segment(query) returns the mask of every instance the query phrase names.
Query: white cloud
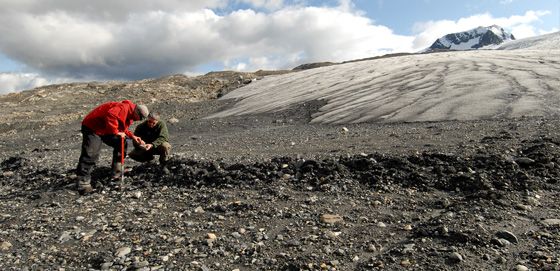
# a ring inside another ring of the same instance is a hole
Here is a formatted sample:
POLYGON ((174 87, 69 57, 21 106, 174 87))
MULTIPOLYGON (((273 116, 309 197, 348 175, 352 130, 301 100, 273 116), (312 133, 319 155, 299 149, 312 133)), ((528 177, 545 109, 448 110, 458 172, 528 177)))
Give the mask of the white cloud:
MULTIPOLYGON (((354 11, 352 1, 340 0, 337 7, 313 7, 293 6, 266 13, 252 10, 238 10, 221 16, 210 9, 189 10, 192 7, 223 5, 226 1, 194 1, 190 6, 171 11, 171 7, 179 7, 183 1, 165 1, 161 10, 149 10, 151 1, 142 1, 121 18, 110 7, 107 1, 96 2, 81 9, 70 0, 60 9, 47 9, 41 13, 30 5, 19 4, 34 11, 26 13, 9 12, 0 15, 0 31, 5 38, 0 40, 0 50, 6 55, 48 75, 72 77, 91 77, 121 79, 134 79, 159 76, 180 71, 188 71, 211 62, 227 62, 237 69, 261 69, 260 65, 264 63, 270 68, 291 68, 304 62, 349 60, 377 55, 389 48, 396 52, 409 49, 410 37, 396 35, 387 27, 375 25, 370 19, 354 11), (95 17, 82 15, 91 8, 98 8, 102 14, 106 9, 107 16, 95 17), (122 21, 115 21, 118 16, 122 21)), ((273 8, 283 6, 283 0, 238 0, 257 6, 273 8)), ((35 0, 29 0, 22 3, 31 3, 45 7, 51 7, 55 0, 44 0, 51 5, 35 0)), ((116 5, 115 10, 125 10, 122 6, 116 5)))
POLYGON ((469 30, 481 26, 499 25, 512 33, 518 39, 538 35, 540 31, 534 27, 533 23, 538 22, 540 17, 550 14, 548 11, 528 11, 523 15, 516 15, 508 17, 502 17, 494 18, 490 13, 479 14, 464 18, 461 18, 455 21, 449 20, 432 21, 416 23, 413 28, 415 33, 417 33, 413 43, 413 47, 416 51, 430 46, 435 40, 447 34, 469 30))
POLYGON ((33 88, 44 85, 50 83, 49 80, 36 74, 26 73, 0 73, 0 94, 5 94, 33 88))
POLYGON ((263 69, 289 69, 303 63, 327 61, 336 62, 398 52, 412 52, 427 47, 436 39, 451 32, 466 30, 482 25, 497 24, 512 30, 517 37, 538 33, 542 31, 531 26, 547 12, 530 11, 523 15, 504 18, 494 18, 488 14, 477 15, 455 21, 434 21, 419 23, 414 27, 418 34, 414 36, 397 35, 388 27, 376 24, 355 7, 352 0, 336 0, 334 6, 308 7, 305 0, 197 0, 193 1, 171 0, 153 1, 149 0, 121 1, 106 0, 92 1, 64 0, 0 0, 0 34, 0 53, 47 78, 68 78, 100 80, 136 79, 154 77, 176 73, 191 73, 210 66, 220 68, 248 71, 263 69), (242 3, 256 8, 224 12, 230 3, 242 3))

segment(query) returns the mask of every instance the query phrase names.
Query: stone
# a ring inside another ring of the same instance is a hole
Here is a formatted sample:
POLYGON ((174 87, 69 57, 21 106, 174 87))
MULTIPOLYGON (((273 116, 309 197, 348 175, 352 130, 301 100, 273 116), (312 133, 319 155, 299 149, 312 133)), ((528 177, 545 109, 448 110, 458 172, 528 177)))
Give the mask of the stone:
POLYGON ((560 226, 560 219, 546 219, 541 222, 541 223, 545 225, 546 226, 560 226))
POLYGON ((216 234, 212 233, 208 233, 207 235, 207 239, 209 240, 213 240, 217 239, 217 238, 216 234))
POLYGON ((332 224, 343 221, 343 219, 340 215, 332 214, 323 214, 322 216, 321 214, 320 220, 322 223, 331 224, 332 224))
POLYGON ((137 191, 133 193, 133 197, 137 199, 140 199, 142 195, 142 192, 138 191, 137 191))
POLYGON ((143 268, 149 266, 149 262, 147 261, 141 261, 139 262, 135 262, 134 264, 134 268, 138 269, 143 268))
POLYGON ((123 247, 119 248, 115 253, 115 256, 119 258, 123 257, 127 255, 131 252, 131 248, 129 247, 123 247))
POLYGON ((500 238, 504 239, 512 243, 518 243, 518 239, 515 234, 514 234, 511 232, 503 230, 504 231, 498 231, 496 234, 497 237, 500 238))
POLYGON ((106 262, 101 265, 101 270, 109 270, 113 264, 112 262, 106 262))
POLYGON ((449 257, 450 259, 451 260, 455 262, 462 262, 463 260, 463 256, 457 252, 452 252, 449 257))
POLYGON ((197 213, 204 213, 205 212, 203 208, 199 206, 200 207, 195 208, 194 212, 197 213))
POLYGON ((5 251, 11 249, 12 245, 11 243, 7 241, 2 241, 4 242, 0 243, 0 250, 5 251))

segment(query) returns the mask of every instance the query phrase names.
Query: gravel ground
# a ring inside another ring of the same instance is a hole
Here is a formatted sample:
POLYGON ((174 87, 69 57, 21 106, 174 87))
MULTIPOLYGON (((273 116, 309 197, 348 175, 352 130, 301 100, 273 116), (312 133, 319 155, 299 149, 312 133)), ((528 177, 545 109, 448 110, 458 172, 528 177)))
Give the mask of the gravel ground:
POLYGON ((555 119, 529 118, 492 120, 379 124, 367 123, 348 125, 311 125, 307 122, 322 102, 306 103, 272 114, 206 119, 209 114, 229 106, 231 102, 214 100, 196 103, 152 102, 150 108, 161 111, 169 123, 174 155, 170 163, 170 174, 162 174, 155 163, 140 164, 127 159, 126 164, 131 170, 126 176, 124 184, 108 182, 110 149, 104 148, 93 178, 97 193, 80 197, 74 190, 74 170, 79 154, 79 119, 70 119, 62 125, 43 125, 40 120, 11 122, 1 128, 0 179, 0 270, 413 270, 560 270, 560 185, 560 121, 555 119))

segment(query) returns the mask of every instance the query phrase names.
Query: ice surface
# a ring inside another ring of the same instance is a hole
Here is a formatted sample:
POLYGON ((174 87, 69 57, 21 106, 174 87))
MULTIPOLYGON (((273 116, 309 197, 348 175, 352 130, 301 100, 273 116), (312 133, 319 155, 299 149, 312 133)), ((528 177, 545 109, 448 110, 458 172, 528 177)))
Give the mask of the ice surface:
POLYGON ((413 121, 463 120, 529 116, 560 116, 560 35, 556 33, 538 39, 514 41, 501 49, 527 48, 511 50, 482 50, 412 55, 341 64, 264 78, 225 95, 222 99, 238 99, 233 107, 210 116, 217 117, 279 111, 293 105, 315 100, 322 100, 327 103, 313 115, 312 123, 353 123, 369 121, 388 122, 413 121))

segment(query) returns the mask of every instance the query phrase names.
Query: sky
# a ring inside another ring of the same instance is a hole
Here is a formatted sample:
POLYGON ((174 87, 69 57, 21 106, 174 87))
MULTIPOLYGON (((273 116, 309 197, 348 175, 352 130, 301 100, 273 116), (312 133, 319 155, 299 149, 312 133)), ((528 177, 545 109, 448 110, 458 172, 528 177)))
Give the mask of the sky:
POLYGON ((481 26, 499 25, 519 39, 559 31, 560 27, 560 0, 333 0, 327 1, 305 0, 33 0, 0 0, 0 94, 15 92, 47 84, 83 81, 133 80, 152 78, 175 74, 198 75, 213 71, 229 70, 244 71, 291 69, 301 64, 326 61, 337 62, 400 52, 416 52, 428 47, 438 38, 450 33, 465 31, 481 26))

